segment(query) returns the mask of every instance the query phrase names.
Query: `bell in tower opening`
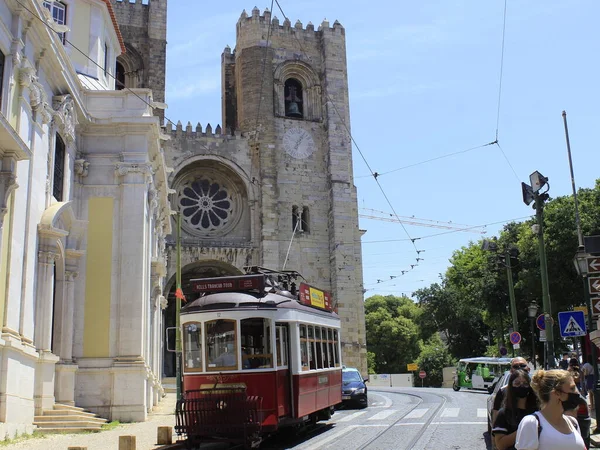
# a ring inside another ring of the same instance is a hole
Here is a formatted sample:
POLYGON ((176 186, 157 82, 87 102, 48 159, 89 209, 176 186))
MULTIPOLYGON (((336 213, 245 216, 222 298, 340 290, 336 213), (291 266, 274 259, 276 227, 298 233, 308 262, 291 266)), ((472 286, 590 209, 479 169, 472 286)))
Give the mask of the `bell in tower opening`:
POLYGON ((286 117, 301 118, 303 117, 302 97, 302 86, 300 82, 291 78, 285 81, 285 113, 286 117))

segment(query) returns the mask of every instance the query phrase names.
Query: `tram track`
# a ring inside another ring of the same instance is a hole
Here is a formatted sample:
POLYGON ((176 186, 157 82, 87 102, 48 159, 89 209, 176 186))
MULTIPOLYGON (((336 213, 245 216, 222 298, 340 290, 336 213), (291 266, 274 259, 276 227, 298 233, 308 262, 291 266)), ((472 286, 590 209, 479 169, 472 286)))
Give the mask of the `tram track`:
MULTIPOLYGON (((394 426, 395 426, 403 420, 413 411, 419 407, 424 401, 423 396, 416 394, 403 392, 385 391, 387 393, 391 393, 418 398, 419 402, 415 404, 412 408, 384 429, 378 433, 372 438, 361 446, 356 449, 359 450, 364 450, 379 440, 385 435, 392 430, 394 426)), ((403 450, 412 450, 428 429, 429 425, 430 425, 447 402, 447 398, 442 395, 428 392, 427 394, 436 397, 441 398, 442 400, 417 433, 403 450)))

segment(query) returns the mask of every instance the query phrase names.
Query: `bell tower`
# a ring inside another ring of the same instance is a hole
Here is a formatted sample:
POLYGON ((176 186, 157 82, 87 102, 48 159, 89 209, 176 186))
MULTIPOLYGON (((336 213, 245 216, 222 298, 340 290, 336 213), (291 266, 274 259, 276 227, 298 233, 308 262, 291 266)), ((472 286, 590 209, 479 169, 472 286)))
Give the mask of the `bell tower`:
POLYGON ((310 21, 305 28, 299 20, 293 26, 287 18, 282 23, 267 10, 262 15, 256 7, 249 16, 244 10, 237 23, 235 50, 226 47, 222 55, 222 129, 248 136, 252 163, 251 176, 254 184, 259 184, 260 246, 261 265, 271 268, 297 270, 313 285, 331 292, 342 321, 343 364, 359 368, 366 376, 367 368, 362 276, 362 263, 356 189, 353 184, 352 155, 345 41, 345 30, 340 23, 323 21, 317 30, 310 21))

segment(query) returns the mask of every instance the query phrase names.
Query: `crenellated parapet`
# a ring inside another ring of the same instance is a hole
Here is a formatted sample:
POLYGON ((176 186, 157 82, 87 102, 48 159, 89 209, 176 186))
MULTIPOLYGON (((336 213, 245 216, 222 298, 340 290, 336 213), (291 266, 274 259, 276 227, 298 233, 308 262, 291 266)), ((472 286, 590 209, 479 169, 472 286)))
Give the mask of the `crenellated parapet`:
MULTIPOLYGON (((244 9, 239 19, 236 27, 238 43, 240 38, 244 38, 246 33, 256 34, 258 32, 265 34, 271 25, 271 35, 275 37, 279 35, 290 35, 293 33, 299 38, 316 39, 318 35, 324 33, 345 35, 345 28, 336 20, 331 27, 329 22, 325 18, 316 30, 314 25, 309 21, 305 28, 299 19, 292 25, 291 21, 287 18, 282 22, 267 9, 261 14, 260 10, 255 7, 249 16, 244 9)), ((264 37, 256 41, 264 40, 264 37)))
POLYGON ((173 139, 184 137, 187 139, 202 139, 211 138, 227 140, 236 140, 234 139, 246 140, 247 136, 238 131, 233 132, 229 129, 223 130, 219 124, 213 129, 209 122, 204 129, 199 122, 195 127, 188 121, 185 128, 179 120, 174 128, 172 122, 167 123, 164 128, 165 133, 173 139))

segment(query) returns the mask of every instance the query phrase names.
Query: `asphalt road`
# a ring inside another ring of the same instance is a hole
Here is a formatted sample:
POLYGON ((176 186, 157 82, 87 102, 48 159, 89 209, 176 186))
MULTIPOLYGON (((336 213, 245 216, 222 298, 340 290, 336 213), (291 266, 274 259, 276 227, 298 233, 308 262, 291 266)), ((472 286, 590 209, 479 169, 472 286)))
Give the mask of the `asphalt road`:
POLYGON ((487 393, 462 390, 456 393, 451 389, 409 388, 404 389, 392 388, 370 388, 369 393, 369 407, 362 409, 345 408, 338 410, 329 422, 320 422, 316 427, 298 435, 284 433, 264 441, 260 448, 265 450, 282 449, 309 450, 341 449, 356 450, 396 449, 401 450, 422 450, 441 449, 482 450, 491 449, 487 432, 486 403, 487 393))

